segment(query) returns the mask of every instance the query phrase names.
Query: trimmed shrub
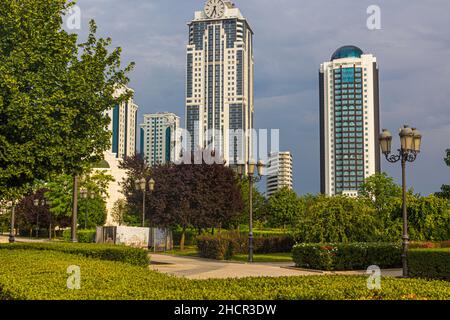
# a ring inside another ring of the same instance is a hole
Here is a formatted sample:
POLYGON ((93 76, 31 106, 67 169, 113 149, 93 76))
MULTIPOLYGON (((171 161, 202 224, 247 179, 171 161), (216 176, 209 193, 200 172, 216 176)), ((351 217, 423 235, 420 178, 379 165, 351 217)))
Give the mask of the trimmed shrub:
POLYGON ((431 279, 438 279, 443 280, 450 281, 450 248, 446 248, 442 249, 424 249, 410 250, 408 256, 409 275, 412 277, 415 277, 431 279))
POLYGON ((450 286, 445 281, 430 281, 422 279, 406 279, 382 278, 383 290, 368 290, 367 285, 367 277, 353 276, 326 276, 230 279, 204 280, 191 280, 173 277, 146 269, 118 262, 102 261, 84 257, 48 251, 44 252, 20 250, 1 251, 2 262, 0 266, 0 299, 21 300, 186 300, 358 300, 448 300, 450 296, 450 286), (67 268, 70 264, 80 266, 82 274, 82 284, 80 290, 67 290, 67 268))
MULTIPOLYGON (((224 259, 229 260, 236 254, 246 254, 249 250, 249 237, 239 233, 226 232, 213 236, 201 236, 197 237, 197 245, 201 257, 212 259, 222 260, 224 259)), ((254 254, 285 253, 292 252, 292 248, 295 243, 292 237, 288 236, 261 236, 253 238, 254 254)))
POLYGON ((221 260, 230 260, 233 256, 235 252, 235 248, 237 247, 236 242, 231 238, 224 236, 220 235, 218 236, 201 236, 197 237, 197 246, 201 257, 210 259, 221 260))
MULTIPOLYGON (((77 230, 77 237, 78 243, 95 243, 96 231, 97 230, 77 230)), ((72 230, 68 229, 63 231, 63 240, 67 242, 71 242, 71 231, 72 230)))
POLYGON ((147 268, 150 262, 147 251, 145 250, 123 246, 116 246, 99 244, 59 243, 15 243, 13 244, 0 244, 0 250, 26 250, 49 251, 55 251, 103 260, 117 261, 147 268))
POLYGON ((382 268, 396 268, 401 266, 401 256, 402 250, 401 245, 395 244, 373 243, 353 243, 349 244, 299 244, 295 245, 292 251, 294 261, 297 267, 322 270, 330 271, 357 270, 364 270, 372 265, 376 265, 382 268))

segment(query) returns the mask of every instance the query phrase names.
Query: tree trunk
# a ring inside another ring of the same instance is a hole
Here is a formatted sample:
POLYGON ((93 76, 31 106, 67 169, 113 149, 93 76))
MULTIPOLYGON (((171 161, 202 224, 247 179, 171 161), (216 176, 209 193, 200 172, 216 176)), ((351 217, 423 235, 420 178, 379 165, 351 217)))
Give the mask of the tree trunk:
POLYGON ((180 243, 180 250, 183 251, 184 251, 185 247, 185 241, 186 229, 187 228, 183 227, 182 232, 180 243))

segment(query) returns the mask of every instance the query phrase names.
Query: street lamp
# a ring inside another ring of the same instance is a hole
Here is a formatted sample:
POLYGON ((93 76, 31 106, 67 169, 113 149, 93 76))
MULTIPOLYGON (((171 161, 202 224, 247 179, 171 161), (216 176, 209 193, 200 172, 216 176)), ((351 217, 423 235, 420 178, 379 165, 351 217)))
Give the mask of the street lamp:
POLYGON ((9 243, 14 243, 15 241, 15 211, 16 203, 17 202, 13 201, 11 203, 11 222, 9 239, 9 243))
MULTIPOLYGON (((40 201, 39 199, 34 199, 33 203, 36 208, 38 209, 38 207, 43 206, 41 207, 47 206, 51 206, 51 201, 49 200, 44 199, 40 201)), ((36 238, 40 237, 39 236, 39 210, 37 210, 36 231, 36 238)), ((51 218, 51 214, 50 212, 49 227, 49 240, 51 240, 51 235, 52 223, 51 218)))
POLYGON ((249 182, 249 253, 248 262, 253 263, 253 238, 254 240, 253 231, 253 184, 259 182, 262 178, 264 165, 260 160, 256 165, 254 161, 250 161, 246 164, 238 164, 236 168, 237 172, 241 179, 245 176, 246 165, 248 169, 247 174, 249 182), (255 166, 257 169, 257 174, 255 177, 255 166))
POLYGON ((395 163, 401 161, 402 173, 402 194, 403 232, 403 251, 402 255, 403 277, 408 277, 408 270, 407 259, 409 243, 408 226, 407 205, 406 190, 407 192, 406 181, 406 163, 408 162, 413 163, 416 159, 421 150, 422 134, 416 129, 406 125, 400 129, 400 135, 401 149, 398 150, 398 154, 391 154, 392 142, 392 134, 384 128, 379 139, 382 153, 384 154, 388 162, 395 163))
MULTIPOLYGON (((141 179, 135 181, 135 189, 143 192, 143 201, 142 220, 142 227, 145 227, 145 204, 147 188, 147 182, 145 178, 141 178, 141 179)), ((149 182, 149 191, 152 192, 154 191, 155 185, 155 180, 153 179, 152 178, 149 182)))
MULTIPOLYGON (((88 199, 95 199, 96 194, 93 192, 91 192, 83 188, 83 189, 80 190, 80 194, 81 198, 85 200, 88 199)), ((86 207, 85 210, 84 229, 87 230, 87 229, 88 211, 86 207)))

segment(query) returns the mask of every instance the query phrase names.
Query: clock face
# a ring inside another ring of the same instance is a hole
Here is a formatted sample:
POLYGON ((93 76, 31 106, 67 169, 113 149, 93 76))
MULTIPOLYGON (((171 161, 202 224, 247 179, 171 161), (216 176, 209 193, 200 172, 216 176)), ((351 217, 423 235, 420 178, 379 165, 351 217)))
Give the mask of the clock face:
POLYGON ((205 7, 205 11, 206 15, 210 18, 215 19, 219 18, 223 16, 225 12, 225 5, 222 0, 209 0, 206 5, 205 7))

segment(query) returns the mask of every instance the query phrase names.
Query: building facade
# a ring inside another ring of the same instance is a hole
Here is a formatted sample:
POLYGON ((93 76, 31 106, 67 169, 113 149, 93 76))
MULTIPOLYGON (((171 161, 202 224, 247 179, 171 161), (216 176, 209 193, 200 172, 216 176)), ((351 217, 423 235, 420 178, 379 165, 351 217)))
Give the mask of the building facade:
MULTIPOLYGON (((116 105, 107 113, 111 120, 108 130, 112 133, 111 142, 111 148, 104 153, 104 161, 98 164, 98 168, 94 168, 95 171, 104 172, 112 176, 114 180, 108 184, 108 197, 106 198, 107 218, 106 225, 111 226, 119 224, 113 217, 113 209, 118 200, 124 199, 121 183, 127 176, 126 170, 120 168, 120 162, 125 157, 133 157, 136 153, 137 121, 138 106, 134 102, 132 98, 128 100, 116 105)), ((118 97, 130 92, 134 93, 134 91, 126 87, 123 87, 115 91, 114 96, 118 97)))
POLYGON ((321 164, 321 193, 332 196, 337 195, 357 196, 361 185, 367 178, 380 171, 380 151, 378 137, 380 131, 379 118, 379 72, 376 58, 371 54, 364 54, 362 50, 353 46, 345 46, 338 49, 332 56, 331 61, 324 62, 320 67, 320 110, 321 164))
MULTIPOLYGON (((109 126, 109 129, 112 134, 110 152, 116 155, 116 157, 122 159, 126 157, 131 157, 136 154, 137 140, 136 141, 137 133, 138 107, 134 102, 132 98, 128 99, 128 100, 116 105, 115 107, 108 112, 111 122, 109 126)), ((128 91, 134 92, 133 90, 125 87, 118 89, 115 93, 116 97, 123 95, 128 91)))
POLYGON ((209 0, 206 4, 204 11, 195 12, 195 18, 189 24, 189 43, 187 47, 186 111, 186 128, 190 135, 190 141, 185 142, 185 147, 190 151, 209 149, 213 150, 230 164, 246 162, 251 158, 252 148, 252 136, 250 132, 253 127, 254 99, 254 87, 253 32, 249 24, 240 11, 231 1, 209 0))
POLYGON ((291 152, 278 152, 269 155, 269 158, 267 172, 267 187, 266 196, 269 197, 278 191, 284 188, 293 189, 293 157, 291 152))
POLYGON ((180 118, 176 115, 172 113, 159 113, 155 114, 150 114, 144 115, 144 122, 141 126, 140 130, 141 134, 140 140, 141 146, 141 151, 149 164, 153 166, 173 162, 177 160, 176 143, 177 131, 180 127, 180 118))

